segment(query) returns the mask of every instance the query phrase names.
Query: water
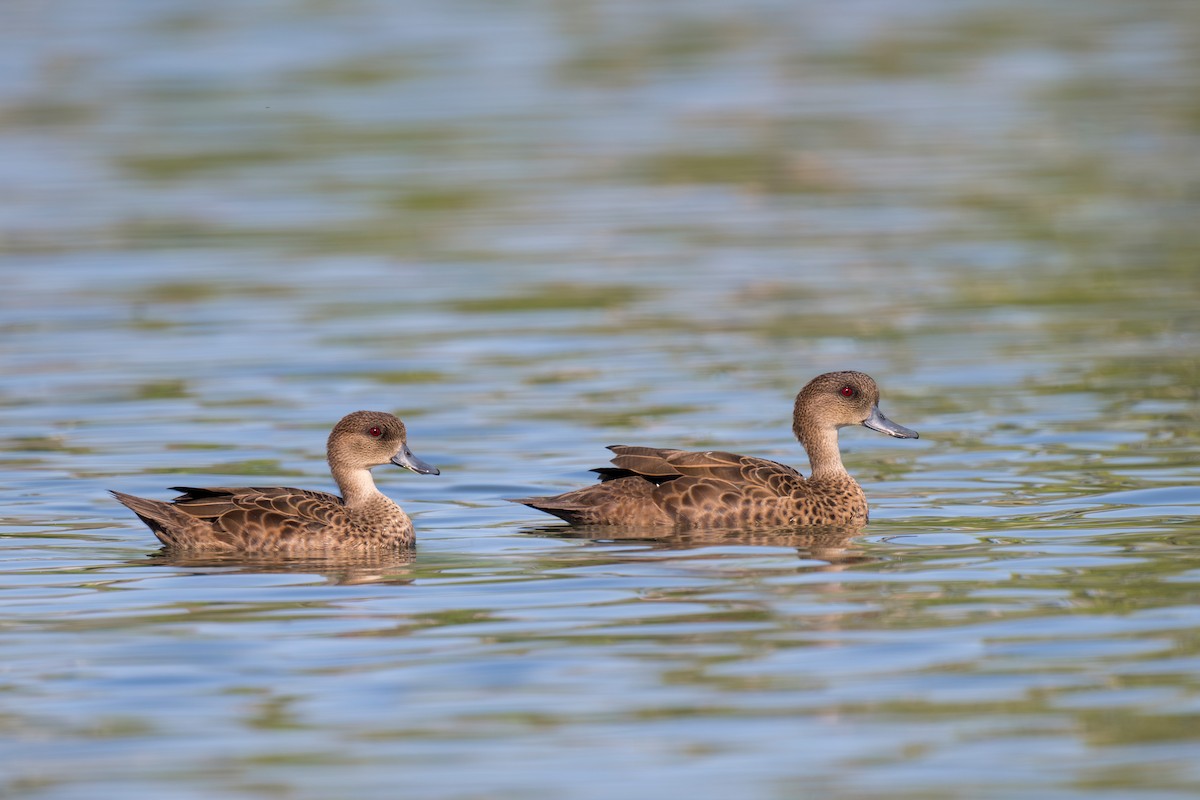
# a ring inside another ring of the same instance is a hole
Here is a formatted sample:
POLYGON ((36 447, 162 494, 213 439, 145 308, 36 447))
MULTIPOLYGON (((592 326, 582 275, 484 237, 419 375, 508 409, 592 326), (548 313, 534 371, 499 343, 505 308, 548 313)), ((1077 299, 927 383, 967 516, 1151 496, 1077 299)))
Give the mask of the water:
POLYGON ((0 796, 60 800, 98 796, 196 798, 1013 797, 1192 797, 1200 787, 1200 594, 1198 442, 1200 19, 1191 3, 589 3, 90 3, 47 0, 11 4, 0 32, 0 271, 0 796), (922 433, 915 443, 847 429, 842 451, 872 502, 872 523, 863 534, 696 532, 651 539, 623 530, 573 532, 504 498, 582 486, 613 443, 719 447, 807 466, 788 430, 792 396, 811 375, 837 368, 862 368, 880 381, 885 414, 922 433), (381 469, 376 478, 417 520, 416 554, 381 560, 242 561, 168 557, 107 489, 167 498, 169 485, 250 483, 329 488, 322 448, 330 424, 358 407, 398 411, 437 478, 381 469))

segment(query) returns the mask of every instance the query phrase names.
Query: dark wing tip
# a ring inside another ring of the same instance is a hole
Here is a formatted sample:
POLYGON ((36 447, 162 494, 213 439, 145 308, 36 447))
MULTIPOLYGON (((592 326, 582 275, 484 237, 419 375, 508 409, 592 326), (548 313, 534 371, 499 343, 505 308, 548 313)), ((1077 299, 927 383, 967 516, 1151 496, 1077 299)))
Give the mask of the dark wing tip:
POLYGON ((115 490, 109 490, 109 493, 119 502, 132 510, 132 506, 131 503, 136 503, 140 499, 135 496, 115 490))

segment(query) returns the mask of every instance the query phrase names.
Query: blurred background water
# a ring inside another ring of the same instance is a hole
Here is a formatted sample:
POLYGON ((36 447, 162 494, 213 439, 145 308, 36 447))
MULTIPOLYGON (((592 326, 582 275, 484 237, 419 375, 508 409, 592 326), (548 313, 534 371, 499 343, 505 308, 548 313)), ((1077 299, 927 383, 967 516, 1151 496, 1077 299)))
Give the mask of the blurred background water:
POLYGON ((1183 0, 738 2, 271 0, 267 2, 12 0, 0 32, 0 798, 314 798, 907 797, 1188 798, 1200 789, 1200 558, 1197 554, 1200 289, 1200 4, 1183 0), (808 466, 789 432, 792 395, 815 373, 860 368, 880 381, 886 414, 923 434, 917 443, 847 429, 842 450, 872 502, 872 524, 861 536, 693 534, 646 540, 611 531, 565 536, 553 520, 501 498, 582 486, 613 443, 718 447, 808 466), (443 469, 438 479, 379 469, 376 480, 417 519, 416 554, 376 561, 225 562, 168 557, 106 489, 169 498, 168 486, 243 483, 329 488, 322 447, 331 423, 358 407, 402 414, 414 452, 443 469))

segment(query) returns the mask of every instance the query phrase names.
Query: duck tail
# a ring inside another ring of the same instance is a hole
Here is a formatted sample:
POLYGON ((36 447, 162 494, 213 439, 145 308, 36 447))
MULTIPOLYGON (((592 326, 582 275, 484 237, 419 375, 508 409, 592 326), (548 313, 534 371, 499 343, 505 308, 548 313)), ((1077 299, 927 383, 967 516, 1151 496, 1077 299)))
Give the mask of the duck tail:
POLYGON ((557 496, 539 496, 520 498, 504 498, 510 502, 518 503, 555 516, 573 524, 581 524, 587 522, 584 513, 590 506, 564 499, 564 495, 557 496))
POLYGON ((110 489, 111 494, 120 502, 132 511, 155 535, 164 545, 175 546, 179 544, 175 532, 190 527, 195 521, 192 517, 173 507, 170 503, 138 497, 110 489))

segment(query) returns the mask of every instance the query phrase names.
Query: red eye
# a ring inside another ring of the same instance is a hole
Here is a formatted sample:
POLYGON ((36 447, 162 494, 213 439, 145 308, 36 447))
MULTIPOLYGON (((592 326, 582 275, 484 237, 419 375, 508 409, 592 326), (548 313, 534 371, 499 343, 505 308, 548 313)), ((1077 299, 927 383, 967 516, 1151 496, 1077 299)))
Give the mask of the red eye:
POLYGON ((855 389, 850 386, 845 386, 840 389, 840 393, 843 397, 850 398, 854 397, 856 393, 855 389))
POLYGON ((379 426, 375 426, 369 429, 369 434, 373 437, 379 438, 382 434, 382 430, 379 426))

